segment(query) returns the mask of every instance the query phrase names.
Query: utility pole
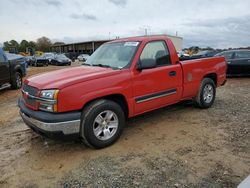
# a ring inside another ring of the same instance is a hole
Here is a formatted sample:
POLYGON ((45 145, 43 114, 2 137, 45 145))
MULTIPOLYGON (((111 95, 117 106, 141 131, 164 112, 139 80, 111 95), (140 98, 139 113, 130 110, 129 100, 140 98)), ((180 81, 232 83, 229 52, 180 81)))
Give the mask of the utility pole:
POLYGON ((147 25, 142 25, 144 26, 138 28, 141 30, 142 28, 144 31, 145 36, 149 35, 148 34, 148 30, 152 29, 151 28, 151 27, 147 25))

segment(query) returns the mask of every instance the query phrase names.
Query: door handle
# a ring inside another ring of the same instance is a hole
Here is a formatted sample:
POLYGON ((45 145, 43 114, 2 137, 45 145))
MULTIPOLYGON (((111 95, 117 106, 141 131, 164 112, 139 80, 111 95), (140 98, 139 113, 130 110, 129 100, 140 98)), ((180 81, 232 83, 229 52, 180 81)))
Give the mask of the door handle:
POLYGON ((176 71, 170 71, 169 74, 169 76, 174 77, 172 76, 176 76, 176 71))

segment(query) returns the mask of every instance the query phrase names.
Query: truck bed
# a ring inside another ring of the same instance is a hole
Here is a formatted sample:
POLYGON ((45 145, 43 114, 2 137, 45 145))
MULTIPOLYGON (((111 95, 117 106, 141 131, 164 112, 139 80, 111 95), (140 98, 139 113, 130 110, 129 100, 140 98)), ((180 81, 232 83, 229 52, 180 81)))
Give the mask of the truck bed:
POLYGON ((226 79, 225 62, 225 61, 224 57, 212 57, 210 58, 205 58, 189 60, 181 61, 180 62, 183 72, 183 99, 188 98, 195 95, 198 92, 201 81, 205 75, 213 74, 216 80, 216 86, 224 85, 223 84, 226 79))

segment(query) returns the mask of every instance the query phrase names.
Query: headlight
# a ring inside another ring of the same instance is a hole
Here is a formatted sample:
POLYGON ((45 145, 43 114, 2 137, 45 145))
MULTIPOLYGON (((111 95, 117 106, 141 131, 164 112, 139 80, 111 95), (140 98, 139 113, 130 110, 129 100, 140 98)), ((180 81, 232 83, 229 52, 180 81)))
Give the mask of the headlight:
POLYGON ((40 104, 39 109, 45 111, 53 112, 57 112, 57 99, 59 90, 43 90, 42 92, 41 90, 40 97, 40 104))

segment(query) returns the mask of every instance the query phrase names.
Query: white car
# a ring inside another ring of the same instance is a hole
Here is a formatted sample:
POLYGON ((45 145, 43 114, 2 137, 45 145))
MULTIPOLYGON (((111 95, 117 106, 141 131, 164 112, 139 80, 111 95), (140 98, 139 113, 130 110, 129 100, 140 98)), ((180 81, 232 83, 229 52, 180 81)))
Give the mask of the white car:
POLYGON ((80 55, 76 58, 80 61, 86 61, 90 56, 87 54, 82 54, 80 55))

